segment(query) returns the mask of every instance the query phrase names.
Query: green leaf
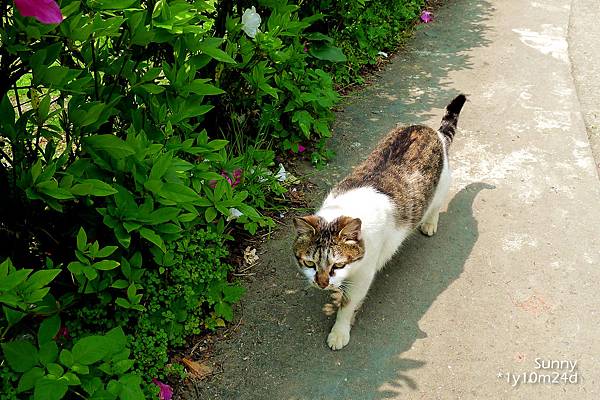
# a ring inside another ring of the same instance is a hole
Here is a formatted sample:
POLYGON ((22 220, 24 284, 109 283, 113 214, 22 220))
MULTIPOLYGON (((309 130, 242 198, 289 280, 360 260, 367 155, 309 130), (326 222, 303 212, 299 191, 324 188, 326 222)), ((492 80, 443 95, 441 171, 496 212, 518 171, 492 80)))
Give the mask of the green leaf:
POLYGON ((121 383, 122 387, 119 397, 122 400, 144 400, 145 398, 144 394, 140 387, 141 383, 141 378, 134 374, 130 373, 123 376, 119 379, 119 383, 121 383))
POLYGON ((23 374, 20 379, 18 385, 17 390, 17 394, 22 392, 27 391, 33 388, 37 380, 44 376, 44 370, 38 367, 34 367, 23 374))
POLYGON ((190 222, 194 220, 194 219, 198 217, 198 215, 194 213, 187 213, 179 215, 179 218, 178 218, 180 222, 190 222))
POLYGON ((169 200, 180 203, 191 202, 197 200, 199 196, 193 189, 184 185, 176 183, 165 183, 159 192, 159 195, 169 200))
POLYGON ((317 59, 334 62, 346 62, 347 59, 343 52, 340 48, 333 46, 328 43, 325 43, 321 45, 312 45, 308 53, 317 59))
POLYGON ((93 0, 88 3, 92 8, 102 10, 120 10, 128 8, 135 4, 137 0, 93 0))
POLYGON ((31 369, 38 364, 38 353, 36 348, 29 342, 23 340, 11 341, 13 342, 2 343, 1 345, 4 355, 5 360, 12 369, 17 372, 25 372, 31 369))
POLYGON ((125 349, 127 345, 127 338, 122 328, 120 327, 115 327, 109 331, 105 334, 105 338, 109 341, 111 349, 111 354, 117 353, 125 349))
POLYGON ((83 273, 84 268, 88 266, 80 262, 75 261, 68 264, 67 269, 72 273, 76 275, 79 275, 83 273))
POLYGON ((4 95, 0 103, 0 126, 4 132, 11 140, 14 138, 15 130, 15 112, 12 104, 10 100, 8 95, 4 95))
POLYGON ((229 304, 225 302, 219 302, 215 304, 215 312, 226 320, 228 321, 232 321, 233 319, 233 310, 230 304, 229 304))
MULTIPOLYGON (((20 321, 21 321, 24 316, 27 315, 26 313, 14 310, 5 306, 2 307, 2 308, 7 321, 9 326, 11 327, 18 323, 20 321)), ((17 299, 14 301, 18 301, 17 297, 13 295, 13 299, 17 299)), ((1 298, 0 302, 2 302, 1 298)))
POLYGON ((129 284, 127 281, 123 279, 119 279, 112 284, 111 287, 118 289, 122 289, 126 288, 129 284))
POLYGON ((201 51, 206 54, 218 61, 229 63, 236 63, 234 59, 225 52, 216 47, 212 46, 211 43, 201 42, 198 46, 201 51))
POLYGON ((74 362, 85 365, 90 365, 102 359, 108 352, 110 350, 107 341, 103 336, 93 335, 78 340, 74 345, 72 349, 72 353, 74 362))
POLYGON ((80 375, 85 375, 89 374, 89 367, 85 365, 77 364, 73 364, 71 367, 72 371, 80 375))
POLYGON ((62 376, 66 379, 69 386, 77 386, 81 385, 81 382, 78 376, 75 374, 71 372, 67 372, 62 376))
POLYGON ((208 143, 206 144, 214 151, 219 150, 226 147, 229 143, 229 141, 224 139, 214 139, 216 140, 212 140, 208 143))
POLYGON ((86 251, 87 245, 87 236, 85 230, 81 226, 80 229, 77 235, 77 249, 82 252, 86 251))
POLYGON ((0 291, 6 292, 12 289, 17 286, 21 283, 26 280, 29 275, 33 270, 31 269, 21 269, 11 273, 7 276, 0 279, 0 291))
POLYGON ((190 83, 190 84, 187 88, 189 91, 198 95, 219 95, 225 93, 225 91, 213 85, 205 83, 200 80, 196 79, 190 83))
POLYGON ((209 223, 213 221, 216 218, 217 214, 217 210, 213 207, 208 207, 205 211, 205 218, 207 223, 209 223))
POLYGON ((38 332, 38 343, 40 346, 45 343, 52 341, 57 334, 59 330, 61 325, 61 321, 59 315, 54 315, 43 320, 40 326, 38 332))
POLYGON ((151 180, 158 180, 163 177, 168 170, 172 163, 173 158, 171 153, 167 153, 160 156, 154 163, 151 170, 149 178, 151 180))
POLYGON ((132 368, 135 362, 135 360, 125 359, 127 360, 121 360, 115 363, 113 367, 113 372, 118 375, 122 375, 123 374, 132 368))
POLYGON ((50 375, 54 375, 57 379, 58 378, 62 377, 64 370, 59 364, 53 363, 49 363, 46 367, 50 375))
POLYGON ((81 196, 91 195, 100 197, 107 196, 117 193, 117 190, 115 189, 109 184, 97 179, 85 179, 80 183, 76 184, 71 187, 71 193, 76 195, 81 196))
POLYGON ((165 253, 166 253, 166 249, 164 244, 162 238, 152 230, 148 228, 141 228, 139 231, 141 236, 147 240, 154 244, 158 247, 165 253))
POLYGON ((43 343, 40 347, 38 355, 40 361, 43 365, 48 366, 48 364, 52 363, 57 360, 58 352, 58 345, 53 341, 43 343))
POLYGON ((148 84, 144 84, 140 85, 140 87, 149 93, 155 95, 155 94, 159 94, 165 91, 165 87, 150 83, 146 83, 148 84))
POLYGON ((224 289, 223 290, 224 300, 228 302, 233 303, 237 302, 245 292, 245 288, 241 286, 237 285, 227 285, 222 288, 224 289))
POLYGON ((131 308, 131 304, 125 299, 120 297, 115 300, 115 304, 116 304, 121 307, 127 309, 131 308))
POLYGON ((85 137, 83 140, 86 147, 95 152, 99 151, 106 152, 111 157, 115 159, 122 159, 134 154, 136 153, 131 146, 116 136, 109 134, 102 134, 85 137))
POLYGON ((34 393, 33 400, 59 400, 63 398, 66 393, 68 389, 68 383, 64 380, 58 380, 45 377, 37 380, 34 387, 34 393))
POLYGON ((58 200, 63 200, 72 199, 73 195, 65 189, 58 187, 58 182, 53 179, 51 180, 44 181, 35 185, 35 188, 41 193, 58 200))
POLYGON ((176 234, 182 231, 181 227, 175 224, 171 223, 164 223, 166 224, 161 224, 157 226, 156 225, 156 230, 161 233, 172 234, 176 234))
POLYGON ((107 104, 101 103, 95 103, 95 104, 84 106, 85 107, 80 109, 74 110, 71 114, 71 122, 76 125, 81 127, 85 127, 101 121, 100 120, 101 115, 107 108, 107 104))
POLYGON ((38 160, 32 167, 30 171, 32 180, 33 183, 37 183, 37 179, 39 176, 41 172, 42 168, 41 159, 38 159, 38 160))
POLYGON ((27 290, 29 291, 42 288, 47 285, 55 279, 61 271, 60 269, 50 269, 36 272, 29 277, 26 284, 23 288, 23 290, 27 290))
POLYGON ((305 110, 295 111, 292 117, 292 122, 297 122, 301 130, 308 139, 310 137, 311 125, 314 120, 310 113, 305 110))
POLYGON ((100 270, 111 270, 119 266, 121 264, 120 263, 114 260, 104 260, 97 262, 92 265, 95 269, 100 270))
POLYGON ((152 212, 149 217, 149 222, 154 225, 164 223, 175 220, 181 209, 174 207, 160 207, 160 208, 152 212))
POLYGON ((60 353, 59 358, 60 362, 65 366, 69 368, 73 367, 74 361, 73 356, 71 352, 67 349, 63 349, 60 353))
POLYGON ((93 267, 89 266, 85 266, 83 269, 83 272, 86 278, 90 280, 94 280, 98 277, 98 273, 97 272, 93 267))
POLYGON ((118 248, 118 246, 107 246, 99 250, 96 256, 98 258, 104 258, 109 256, 113 254, 118 248))

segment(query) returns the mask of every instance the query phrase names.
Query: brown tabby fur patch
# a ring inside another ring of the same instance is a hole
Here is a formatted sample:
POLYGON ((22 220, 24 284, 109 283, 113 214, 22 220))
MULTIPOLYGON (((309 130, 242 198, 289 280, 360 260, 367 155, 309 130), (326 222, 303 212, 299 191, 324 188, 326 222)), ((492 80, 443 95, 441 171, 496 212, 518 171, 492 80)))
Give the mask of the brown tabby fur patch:
POLYGON ((365 161, 356 167, 353 172, 338 184, 333 190, 333 194, 337 195, 356 188, 371 186, 392 199, 397 208, 396 219, 396 225, 408 225, 413 228, 420 222, 435 192, 443 167, 444 149, 436 131, 428 127, 419 125, 394 129, 381 141, 365 161))

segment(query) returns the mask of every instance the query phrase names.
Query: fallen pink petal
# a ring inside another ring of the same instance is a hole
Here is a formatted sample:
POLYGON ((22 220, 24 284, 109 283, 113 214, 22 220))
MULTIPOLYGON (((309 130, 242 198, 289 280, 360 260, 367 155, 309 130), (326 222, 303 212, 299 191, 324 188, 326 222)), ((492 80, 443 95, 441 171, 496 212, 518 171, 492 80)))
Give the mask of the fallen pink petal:
POLYGON ((15 0, 15 4, 20 14, 26 17, 32 17, 45 24, 58 24, 62 22, 63 18, 60 7, 55 0, 15 0))
POLYGON ((433 14, 429 11, 423 11, 420 17, 420 18, 424 23, 428 23, 432 21, 433 19, 433 14))
POLYGON ((151 381, 160 388, 159 396, 159 399, 162 400, 171 400, 171 399, 173 395, 173 390, 169 385, 159 381, 155 378, 151 381))
POLYGON ((305 151, 306 149, 305 147, 299 144, 298 147, 298 153, 301 153, 305 151))

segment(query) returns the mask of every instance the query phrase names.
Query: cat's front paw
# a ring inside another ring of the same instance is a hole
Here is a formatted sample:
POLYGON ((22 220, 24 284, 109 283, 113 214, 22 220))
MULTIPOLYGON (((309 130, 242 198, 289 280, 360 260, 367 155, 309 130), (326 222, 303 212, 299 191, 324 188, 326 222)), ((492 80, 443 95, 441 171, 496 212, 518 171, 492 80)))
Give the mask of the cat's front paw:
POLYGON ((329 334, 327 338, 327 343, 329 347, 333 350, 337 350, 341 349, 349 343, 350 337, 350 328, 337 328, 334 326, 329 334))
POLYGON ((421 224, 420 229, 423 234, 427 236, 433 236, 437 231, 437 223, 425 222, 421 224))

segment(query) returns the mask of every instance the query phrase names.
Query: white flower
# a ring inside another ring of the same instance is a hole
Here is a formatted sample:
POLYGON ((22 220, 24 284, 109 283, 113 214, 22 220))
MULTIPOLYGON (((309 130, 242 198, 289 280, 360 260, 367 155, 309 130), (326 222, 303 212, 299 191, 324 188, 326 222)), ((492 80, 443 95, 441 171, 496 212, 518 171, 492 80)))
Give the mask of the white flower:
POLYGON ((250 9, 246 9, 243 13, 241 21, 242 25, 242 30, 251 38, 255 37, 261 22, 261 17, 256 11, 254 5, 250 9))
POLYGON ((279 167, 280 167, 278 171, 275 175, 278 181, 283 182, 288 178, 288 174, 283 165, 280 162, 279 167))
POLYGON ((243 213, 237 209, 235 208, 230 208, 229 211, 229 215, 227 219, 227 221, 232 221, 230 220, 236 219, 243 215, 243 213))

